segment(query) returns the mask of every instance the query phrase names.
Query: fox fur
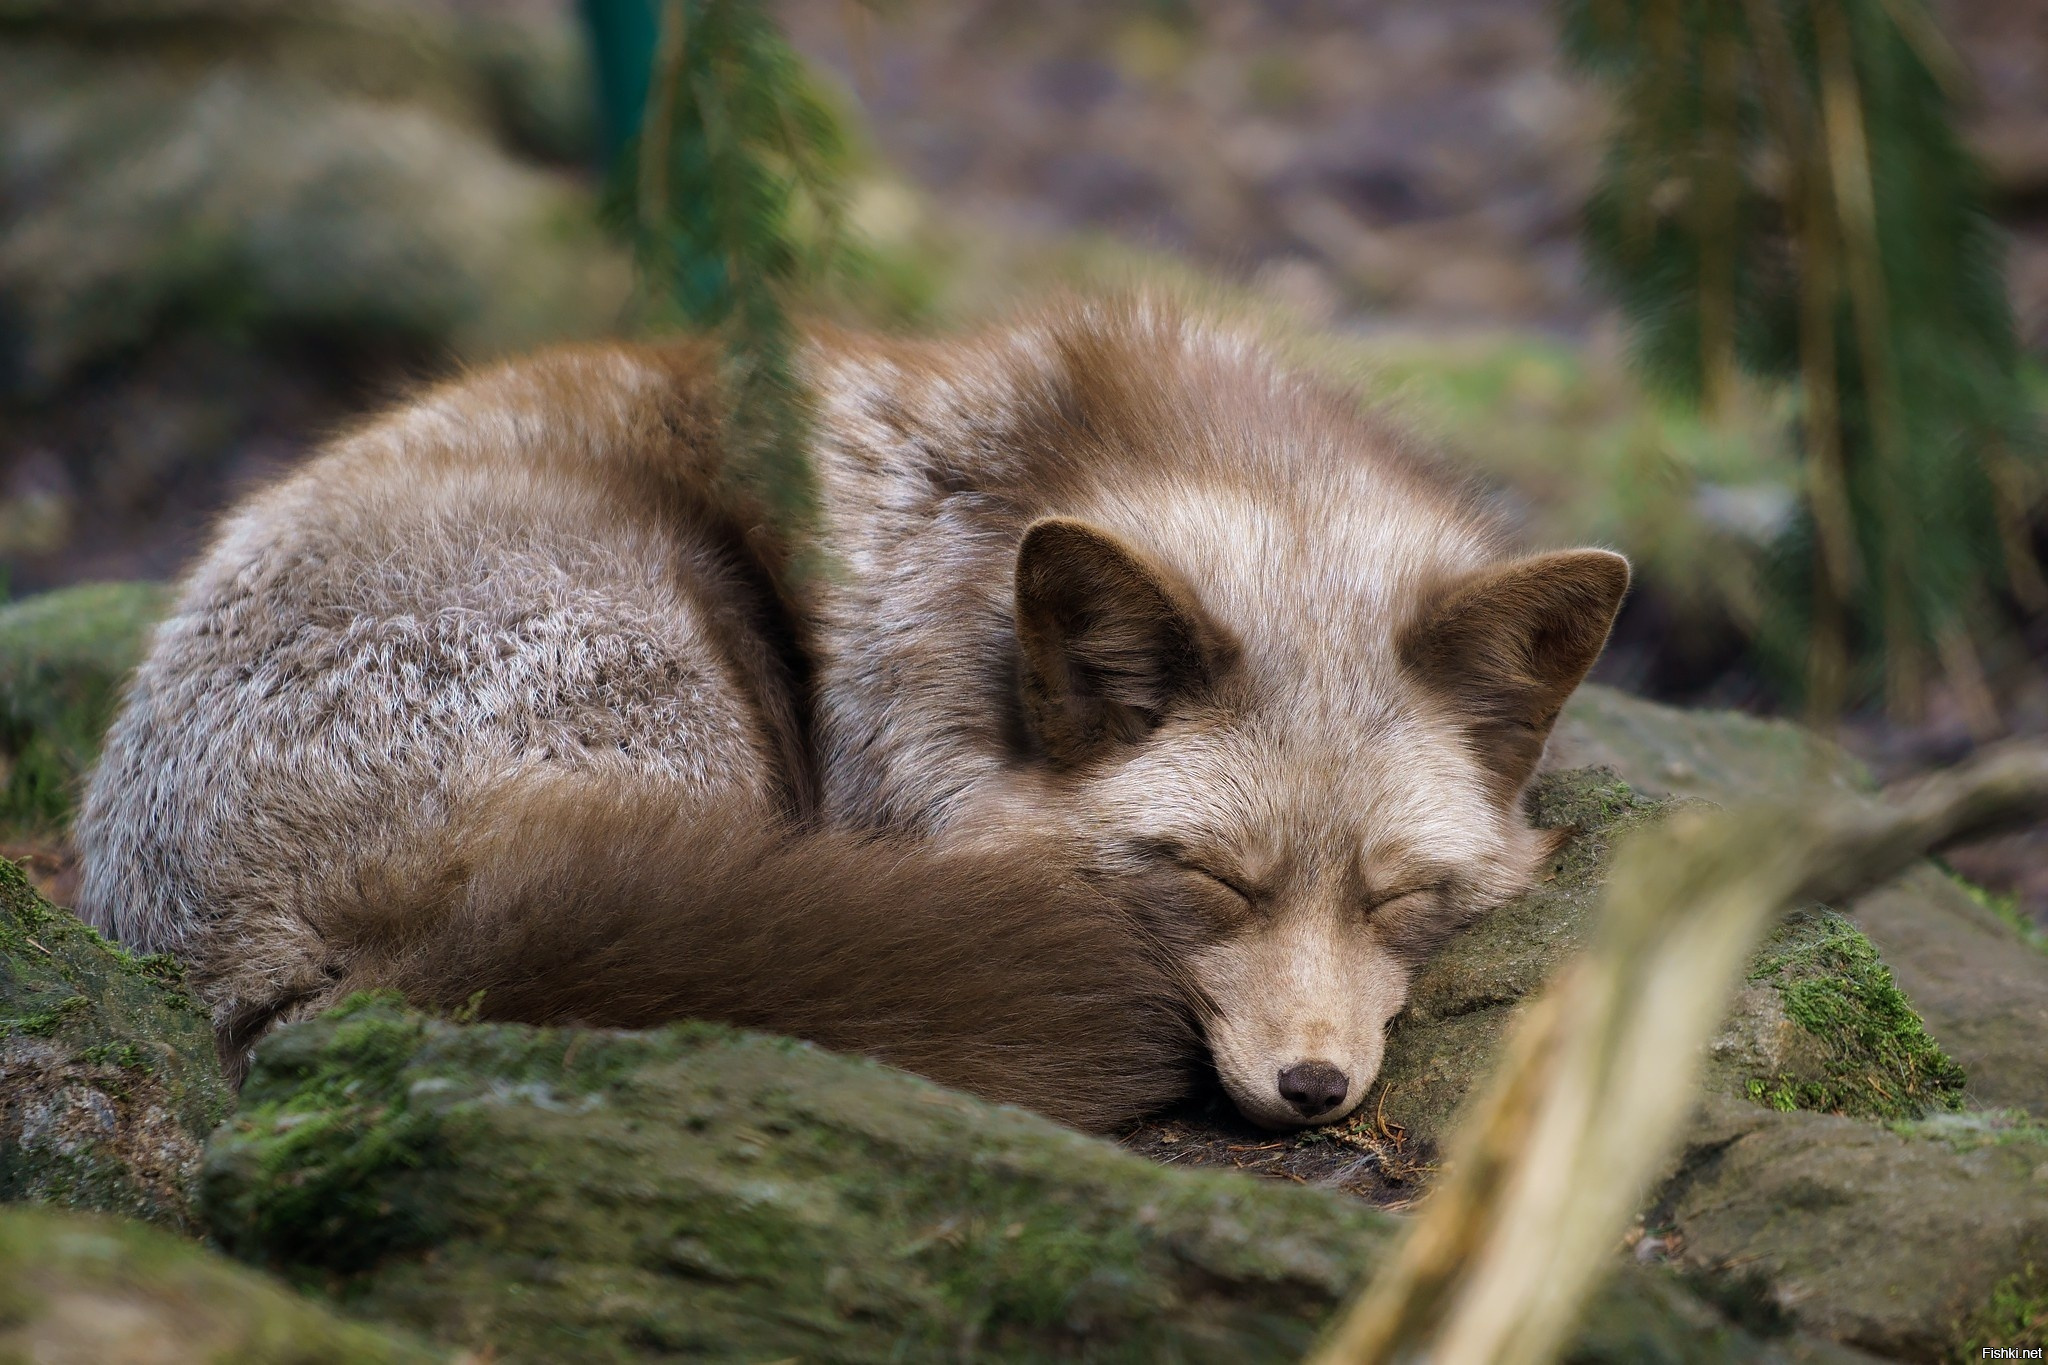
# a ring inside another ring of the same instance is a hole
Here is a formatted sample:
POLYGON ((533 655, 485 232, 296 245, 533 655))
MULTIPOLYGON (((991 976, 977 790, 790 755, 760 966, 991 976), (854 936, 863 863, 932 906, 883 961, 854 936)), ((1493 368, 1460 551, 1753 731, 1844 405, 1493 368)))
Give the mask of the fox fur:
POLYGON ((1144 298, 1068 305, 969 337, 919 343, 818 330, 805 350, 821 507, 804 543, 791 543, 726 467, 718 357, 701 341, 561 350, 457 379, 345 438, 229 515, 156 634, 110 734, 78 822, 84 912, 127 943, 185 958, 234 1065, 269 1027, 373 985, 503 1018, 631 1026, 691 1015, 786 1031, 1099 1130, 1148 1112, 1180 1093, 1204 1049, 1239 1108, 1271 1127, 1333 1120, 1364 1097, 1413 969, 1444 936, 1525 887, 1549 849, 1519 805, 1558 711, 1600 651, 1628 580, 1625 560, 1597 549, 1516 558, 1476 501, 1353 398, 1291 372, 1247 334, 1144 298))

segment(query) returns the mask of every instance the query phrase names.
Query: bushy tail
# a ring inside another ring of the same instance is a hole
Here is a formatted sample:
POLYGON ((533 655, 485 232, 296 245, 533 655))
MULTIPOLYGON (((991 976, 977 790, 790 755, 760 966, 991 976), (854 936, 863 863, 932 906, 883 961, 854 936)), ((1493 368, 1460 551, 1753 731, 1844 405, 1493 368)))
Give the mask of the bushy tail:
POLYGON ((391 987, 426 1008, 457 1009, 479 993, 482 1018, 636 1028, 689 1016, 805 1037, 829 1048, 871 1055, 950 1086, 1030 1108, 1081 1129, 1106 1130, 1155 1110, 1183 1093, 1201 1053, 1198 1002, 1174 958, 1131 908, 1060 873, 1044 854, 940 852, 921 844, 779 829, 773 823, 679 807, 671 795, 563 781, 519 788, 472 815, 427 866, 393 869, 388 892, 358 887, 352 919, 361 931, 345 988, 391 987))

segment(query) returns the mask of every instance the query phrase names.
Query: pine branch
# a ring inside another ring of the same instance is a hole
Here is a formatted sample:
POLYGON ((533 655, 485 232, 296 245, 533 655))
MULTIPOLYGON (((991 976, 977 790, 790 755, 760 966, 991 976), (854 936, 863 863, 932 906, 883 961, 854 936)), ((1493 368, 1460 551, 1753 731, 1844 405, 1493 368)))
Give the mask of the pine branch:
POLYGON ((790 572, 803 572, 819 498, 808 456, 812 416, 793 310, 850 270, 859 254, 844 232, 845 187, 852 160, 846 132, 759 0, 660 0, 660 20, 641 125, 613 213, 633 236, 644 276, 669 315, 684 325, 715 330, 724 338, 728 400, 726 476, 752 501, 789 550, 790 572))

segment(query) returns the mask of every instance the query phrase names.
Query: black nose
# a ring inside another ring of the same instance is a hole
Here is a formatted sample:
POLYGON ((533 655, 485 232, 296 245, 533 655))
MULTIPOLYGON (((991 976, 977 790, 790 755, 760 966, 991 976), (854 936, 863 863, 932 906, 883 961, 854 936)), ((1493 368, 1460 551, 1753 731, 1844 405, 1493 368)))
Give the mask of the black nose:
POLYGON ((1348 1076, 1333 1065, 1323 1060, 1309 1060, 1292 1065, 1279 1072, 1278 1087, 1282 1096, 1305 1118, 1312 1118, 1332 1110, 1344 1100, 1349 1088, 1348 1076))

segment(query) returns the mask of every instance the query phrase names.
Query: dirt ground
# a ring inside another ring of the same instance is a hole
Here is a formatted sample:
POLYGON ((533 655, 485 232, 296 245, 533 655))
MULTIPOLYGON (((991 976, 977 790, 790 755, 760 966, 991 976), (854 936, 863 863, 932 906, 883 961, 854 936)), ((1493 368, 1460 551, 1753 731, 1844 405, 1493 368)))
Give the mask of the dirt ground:
MULTIPOLYGON (((1053 0, 1025 7, 1006 0, 909 0, 875 21, 841 0, 786 0, 782 10, 800 46, 856 90, 866 119, 889 162, 949 207, 1012 232, 1102 231, 1184 252, 1214 268, 1258 280, 1297 303, 1349 320, 1582 327, 1600 308, 1582 285, 1575 236, 1579 208, 1601 155, 1602 95, 1560 59, 1551 0, 1053 0)), ((2012 279, 2023 330, 2035 347, 2048 348, 2048 11, 2035 0, 1936 0, 1968 75, 1964 122, 1990 170, 2015 241, 2012 279)))
POLYGON ((1248 1124, 1218 1089, 1142 1124, 1118 1138, 1119 1145, 1163 1164, 1212 1169, 1233 1169, 1266 1178, 1336 1190, 1393 1211, 1404 1210, 1422 1198, 1434 1170, 1435 1154, 1408 1140, 1406 1134, 1377 1115, 1361 1113, 1343 1123, 1300 1133, 1273 1133, 1248 1124))

